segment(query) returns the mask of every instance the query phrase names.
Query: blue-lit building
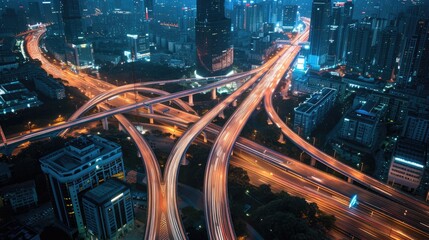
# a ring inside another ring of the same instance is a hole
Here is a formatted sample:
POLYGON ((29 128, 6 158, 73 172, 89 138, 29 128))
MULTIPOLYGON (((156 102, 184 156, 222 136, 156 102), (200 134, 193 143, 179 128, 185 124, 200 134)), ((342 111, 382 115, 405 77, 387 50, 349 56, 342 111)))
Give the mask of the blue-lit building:
POLYGON ((400 138, 396 143, 394 151, 392 155, 391 163, 389 171, 388 180, 389 184, 400 188, 409 191, 415 191, 419 186, 425 170, 427 159, 427 146, 422 142, 406 138, 400 138))

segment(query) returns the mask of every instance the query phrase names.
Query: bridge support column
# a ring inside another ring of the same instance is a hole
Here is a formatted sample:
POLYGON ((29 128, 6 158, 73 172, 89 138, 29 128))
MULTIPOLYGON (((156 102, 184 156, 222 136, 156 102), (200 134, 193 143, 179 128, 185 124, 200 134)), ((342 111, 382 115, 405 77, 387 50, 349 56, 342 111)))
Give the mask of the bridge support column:
POLYGON ((118 126, 118 131, 120 131, 124 132, 124 128, 120 123, 118 126))
POLYGON ((213 88, 211 91, 211 96, 212 100, 218 99, 217 98, 217 88, 213 88))
POLYGON ((193 94, 192 94, 188 96, 188 102, 189 106, 194 106, 193 98, 193 94))
POLYGON ((267 120, 267 124, 270 125, 274 124, 273 123, 269 117, 267 120))
POLYGON ((279 136, 278 142, 282 144, 285 144, 287 142, 284 140, 284 136, 283 133, 280 133, 280 138, 279 136))
POLYGON ((207 143, 208 139, 207 141, 207 136, 206 132, 203 131, 202 133, 203 137, 203 142, 206 143, 207 143))
POLYGON ((104 118, 100 121, 102 122, 102 126, 104 130, 108 130, 108 119, 106 118, 104 118))
POLYGON ((221 113, 219 113, 218 117, 221 117, 219 118, 225 119, 224 111, 222 109, 221 113))
MULTIPOLYGON (((149 114, 153 114, 154 112, 153 111, 153 107, 154 106, 150 105, 148 107, 148 112, 149 114)), ((149 119, 150 124, 153 124, 154 123, 154 119, 152 118, 149 119)))
POLYGON ((234 100, 232 103, 233 108, 234 107, 237 107, 237 100, 234 100))
POLYGON ((181 161, 181 163, 180 164, 185 166, 189 164, 189 162, 186 157, 186 153, 185 153, 182 158, 181 161))
POLYGON ((353 183, 353 179, 350 177, 348 177, 347 180, 348 183, 353 183))
POLYGON ((311 158, 311 166, 314 167, 315 167, 316 163, 316 159, 315 158, 311 158))

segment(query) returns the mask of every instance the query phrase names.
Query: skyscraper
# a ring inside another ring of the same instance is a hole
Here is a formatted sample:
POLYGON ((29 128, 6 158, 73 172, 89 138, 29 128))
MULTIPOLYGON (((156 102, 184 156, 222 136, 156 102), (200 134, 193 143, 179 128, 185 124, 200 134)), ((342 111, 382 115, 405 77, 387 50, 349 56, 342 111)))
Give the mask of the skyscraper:
POLYGON ((62 17, 64 24, 64 30, 66 42, 69 43, 77 44, 83 41, 84 34, 83 31, 83 22, 82 17, 80 0, 61 0, 62 8, 62 17))
POLYGON ((104 183, 97 187, 86 192, 83 196, 82 204, 83 206, 87 231, 92 238, 90 239, 120 239, 120 236, 133 227, 134 223, 133 205, 131 198, 130 190, 122 181, 114 179, 109 179, 104 183))
POLYGON ((308 61, 312 68, 318 69, 323 66, 326 62, 328 53, 329 43, 329 26, 331 7, 331 0, 314 0, 312 6, 311 20, 310 29, 310 52, 309 56, 308 61))
POLYGON ((97 136, 79 137, 70 142, 67 147, 54 152, 40 159, 42 171, 46 174, 47 179, 51 192, 51 200, 57 220, 64 226, 70 229, 71 234, 75 229, 82 235, 85 231, 82 203, 82 196, 86 191, 95 187, 112 177, 120 179, 124 179, 124 170, 121 147, 117 144, 106 140, 97 136))
POLYGON ((283 29, 291 31, 295 26, 297 21, 297 17, 298 7, 297 5, 285 5, 283 9, 283 29))
POLYGON ((29 9, 29 15, 28 13, 29 18, 28 23, 31 24, 35 24, 42 21, 41 13, 40 8, 40 6, 38 2, 30 2, 28 3, 29 9))
POLYGON ((224 75, 231 71, 231 69, 233 62, 233 47, 231 43, 231 21, 224 16, 224 0, 215 0, 211 1, 201 0, 197 0, 197 14, 195 27, 196 29, 197 66, 197 74, 201 76, 209 76, 224 75))
POLYGON ((53 9, 53 5, 51 1, 43 1, 42 4, 43 20, 48 23, 50 22, 54 22, 55 18, 54 20, 53 9))
POLYGON ((153 19, 153 12, 154 4, 154 0, 144 0, 144 5, 145 19, 148 20, 153 19))

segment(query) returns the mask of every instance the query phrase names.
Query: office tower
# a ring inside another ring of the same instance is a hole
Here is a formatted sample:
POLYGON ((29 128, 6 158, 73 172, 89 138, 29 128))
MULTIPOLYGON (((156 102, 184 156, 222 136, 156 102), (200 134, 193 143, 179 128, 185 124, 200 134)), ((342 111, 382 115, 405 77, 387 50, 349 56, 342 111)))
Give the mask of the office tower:
POLYGON ((327 62, 328 65, 332 65, 336 64, 339 60, 339 55, 340 47, 342 40, 343 22, 342 24, 344 13, 344 4, 342 3, 335 3, 332 9, 332 10, 329 27, 329 36, 327 62))
POLYGON ((76 44, 83 42, 84 37, 83 24, 80 0, 61 0, 62 8, 62 19, 64 23, 64 30, 66 41, 67 43, 71 43, 76 44))
POLYGON ((51 1, 44 1, 42 2, 42 6, 43 18, 44 22, 49 23, 51 23, 55 21, 53 11, 53 5, 51 1))
POLYGON ((411 191, 415 191, 420 184, 422 177, 424 173, 427 159, 427 152, 425 144, 411 139, 403 138, 399 138, 396 143, 394 151, 392 157, 388 178, 388 184, 399 187, 406 190, 411 191))
POLYGON ((422 76, 428 76, 426 69, 425 63, 428 63, 429 57, 423 54, 429 53, 429 50, 424 47, 429 45, 428 41, 429 27, 429 20, 425 18, 421 7, 416 6, 408 10, 405 15, 400 17, 399 26, 399 31, 403 33, 403 38, 401 45, 399 59, 399 67, 397 77, 397 84, 404 87, 414 87, 418 86, 419 82, 423 80, 422 76))
POLYGON ((104 183, 90 190, 84 194, 82 204, 85 217, 85 224, 89 235, 98 239, 117 239, 128 230, 132 229, 134 224, 133 204, 131 198, 130 190, 121 180, 109 179, 104 183))
POLYGON ((328 88, 324 88, 319 91, 314 93, 303 103, 294 109, 295 114, 293 127, 295 132, 296 132, 301 136, 308 137, 312 132, 321 122, 325 117, 328 112, 334 105, 336 97, 337 91, 334 89, 328 88))
POLYGON ((283 8, 283 29, 287 31, 292 31, 294 28, 296 24, 297 20, 298 6, 296 5, 285 5, 283 8))
POLYGON ((342 139, 350 141, 350 142, 364 146, 368 148, 371 148, 375 146, 379 139, 378 138, 380 134, 380 121, 384 116, 386 109, 386 105, 377 103, 372 101, 368 101, 358 109, 354 111, 348 113, 343 119, 342 124, 339 135, 342 139))
POLYGON ((150 45, 149 36, 148 34, 144 35, 131 34, 127 34, 128 44, 129 50, 130 48, 129 55, 130 55, 128 61, 134 61, 143 59, 145 57, 149 57, 150 55, 150 45))
POLYGON ((331 0, 314 0, 312 6, 311 20, 310 27, 310 53, 308 58, 308 62, 313 69, 319 69, 325 65, 327 58, 328 51, 329 45, 329 24, 331 8, 331 0))
POLYGON ((343 4, 341 20, 341 21, 339 33, 339 38, 337 41, 339 45, 339 47, 337 55, 339 59, 339 61, 344 62, 346 61, 347 51, 351 41, 350 35, 350 31, 351 29, 350 25, 353 24, 353 16, 354 6, 353 1, 349 0, 343 4))
POLYGON ((40 8, 39 2, 29 2, 28 5, 29 12, 28 13, 28 23, 32 25, 37 23, 42 22, 42 20, 40 8))
POLYGON ((18 11, 16 11, 12 8, 5 8, 3 12, 1 14, 0 29, 1 33, 6 34, 14 35, 20 32, 22 32, 26 30, 26 25, 27 23, 25 17, 25 13, 23 9, 18 9, 18 11))
POLYGON ((429 120, 427 119, 417 117, 413 116, 408 116, 405 123, 402 134, 404 137, 429 144, 429 120))
POLYGON ((380 36, 375 47, 375 53, 372 66, 374 68, 370 71, 374 77, 383 79, 384 80, 390 80, 392 75, 393 75, 393 71, 396 66, 396 59, 398 55, 401 37, 400 33, 393 26, 389 26, 382 31, 380 36))
POLYGON ((197 54, 197 74, 201 76, 208 76, 225 75, 231 71, 233 62, 233 47, 231 43, 231 20, 224 17, 224 1, 222 0, 207 1, 203 0, 197 0, 197 14, 195 26, 195 31, 197 54))
POLYGON ((352 26, 352 27, 349 31, 350 44, 348 48, 347 58, 347 67, 354 72, 361 73, 366 73, 367 69, 370 64, 371 56, 371 47, 373 32, 371 28, 371 18, 365 18, 360 22, 352 26))
POLYGON ((52 203, 57 220, 70 230, 70 234, 77 230, 80 235, 85 232, 83 209, 81 205, 82 195, 88 190, 97 186, 110 178, 124 179, 124 168, 121 147, 117 144, 109 141, 97 136, 83 136, 69 142, 67 146, 40 159, 42 171, 45 173, 50 189, 52 203))
POLYGON ((153 14, 154 4, 154 0, 144 0, 144 5, 145 19, 148 20, 153 19, 154 15, 153 14))

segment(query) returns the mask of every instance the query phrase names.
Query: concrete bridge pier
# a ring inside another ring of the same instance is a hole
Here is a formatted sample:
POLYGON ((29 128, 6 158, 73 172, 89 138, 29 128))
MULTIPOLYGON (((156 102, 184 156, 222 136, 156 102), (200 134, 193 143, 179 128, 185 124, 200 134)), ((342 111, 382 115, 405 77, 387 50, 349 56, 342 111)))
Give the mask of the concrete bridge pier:
POLYGON ((101 120, 103 129, 106 130, 110 129, 109 128, 108 125, 108 121, 107 116, 106 118, 102 118, 101 120))
POLYGON ((188 102, 189 106, 194 106, 193 98, 193 94, 192 94, 188 96, 188 102))
POLYGON ((237 107, 237 100, 234 100, 232 103, 233 108, 234 107, 237 107))
POLYGON ((206 141, 208 141, 206 132, 203 131, 202 133, 203 137, 203 142, 206 143, 208 142, 206 141))
MULTIPOLYGON (((148 108, 148 112, 149 114, 153 114, 154 113, 153 108, 153 107, 154 106, 150 105, 146 108, 148 108)), ((150 124, 153 124, 154 123, 154 119, 152 118, 149 119, 150 124)))
POLYGON ((223 118, 221 119, 225 119, 224 111, 223 110, 219 113, 218 117, 223 118))
POLYGON ((213 88, 211 91, 211 96, 212 100, 218 99, 217 98, 217 88, 213 88))

